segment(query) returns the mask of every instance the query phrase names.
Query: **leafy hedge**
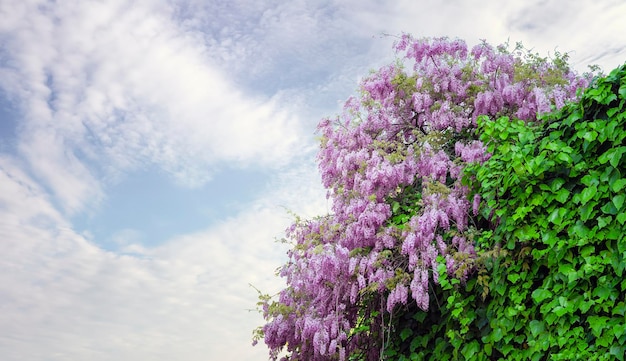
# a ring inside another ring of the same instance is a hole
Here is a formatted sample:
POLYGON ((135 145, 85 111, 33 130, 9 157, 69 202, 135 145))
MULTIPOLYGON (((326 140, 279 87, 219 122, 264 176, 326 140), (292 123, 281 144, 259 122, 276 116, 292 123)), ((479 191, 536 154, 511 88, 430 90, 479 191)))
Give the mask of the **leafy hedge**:
POLYGON ((616 69, 586 90, 579 102, 569 104, 532 125, 505 117, 492 120, 486 117, 479 118, 477 132, 492 155, 488 161, 466 168, 464 181, 483 197, 475 239, 477 246, 477 272, 464 286, 441 271, 440 286, 429 289, 438 306, 426 311, 407 309, 393 320, 392 342, 384 352, 388 359, 411 360, 624 360, 626 351, 626 143, 626 65, 616 69))

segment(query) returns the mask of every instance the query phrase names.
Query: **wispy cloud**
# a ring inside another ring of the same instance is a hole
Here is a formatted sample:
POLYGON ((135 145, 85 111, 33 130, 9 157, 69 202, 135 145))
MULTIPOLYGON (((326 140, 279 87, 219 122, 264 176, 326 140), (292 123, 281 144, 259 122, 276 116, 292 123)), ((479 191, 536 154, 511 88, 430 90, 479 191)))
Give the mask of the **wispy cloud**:
POLYGON ((507 30, 511 32, 511 38, 517 40, 523 40, 527 46, 535 47, 539 51, 545 55, 557 51, 570 53, 573 63, 579 70, 584 71, 588 65, 596 63, 608 71, 622 64, 626 56, 626 50, 623 45, 623 40, 617 35, 626 32, 626 23, 622 20, 626 14, 626 2, 611 0, 592 1, 588 0, 573 2, 558 0, 541 1, 537 0, 515 4, 506 14, 507 30))
POLYGON ((4 240, 3 255, 0 259, 1 308, 0 321, 4 331, 0 339, 0 347, 6 360, 110 360, 112 356, 124 359, 163 360, 174 359, 193 360, 230 358, 240 360, 264 359, 266 352, 264 347, 250 348, 251 330, 263 322, 257 314, 247 310, 255 308, 256 293, 249 283, 267 292, 276 291, 281 283, 274 276, 275 269, 283 260, 286 246, 274 242, 291 220, 280 204, 288 206, 298 213, 308 216, 325 212, 324 197, 314 177, 301 178, 311 172, 312 163, 281 178, 275 192, 255 202, 246 210, 219 223, 210 229, 173 238, 164 245, 149 249, 133 244, 135 232, 128 231, 123 241, 136 255, 130 256, 103 251, 69 228, 40 190, 11 160, 4 158, 0 164, 0 186, 11 193, 0 198, 0 202, 9 207, 0 209, 0 238, 4 240))
POLYGON ((102 190, 94 179, 114 178, 123 172, 155 164, 172 174, 179 183, 188 186, 200 186, 209 180, 215 167, 224 162, 246 166, 275 166, 287 164, 302 137, 299 121, 279 99, 265 96, 250 97, 239 90, 211 65, 205 47, 193 33, 187 33, 161 11, 155 11, 156 4, 143 3, 81 1, 75 3, 67 2, 36 4, 5 3, 3 13, 19 19, 3 27, 6 39, 4 72, 10 80, 2 84, 8 93, 24 95, 21 106, 25 122, 21 129, 21 152, 29 162, 32 170, 53 192, 68 213, 78 211, 86 200, 102 198, 102 190))

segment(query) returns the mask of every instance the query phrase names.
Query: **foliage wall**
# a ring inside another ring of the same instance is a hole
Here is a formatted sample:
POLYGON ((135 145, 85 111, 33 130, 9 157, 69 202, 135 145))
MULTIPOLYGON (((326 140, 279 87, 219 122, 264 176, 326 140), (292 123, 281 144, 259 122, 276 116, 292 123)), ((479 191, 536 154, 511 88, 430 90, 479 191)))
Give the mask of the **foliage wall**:
POLYGON ((586 90, 581 99, 543 117, 534 124, 502 117, 495 119, 479 117, 477 131, 491 156, 489 161, 465 168, 465 181, 484 197, 479 214, 493 226, 476 237, 479 257, 476 276, 461 287, 454 287, 446 281, 432 291, 442 302, 439 308, 423 312, 405 313, 393 334, 394 345, 385 354, 392 360, 624 360, 626 352, 626 278, 626 65, 597 80, 586 90))

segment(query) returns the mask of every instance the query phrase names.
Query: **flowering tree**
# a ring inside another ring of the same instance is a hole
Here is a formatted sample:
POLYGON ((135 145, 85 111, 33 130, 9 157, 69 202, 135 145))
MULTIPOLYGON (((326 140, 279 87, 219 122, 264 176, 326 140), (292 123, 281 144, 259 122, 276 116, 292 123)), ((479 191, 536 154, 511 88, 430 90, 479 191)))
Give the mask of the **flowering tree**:
POLYGON ((322 136, 318 160, 323 183, 332 202, 332 213, 310 220, 297 220, 287 231, 287 240, 293 243, 288 253, 289 261, 279 270, 287 285, 275 299, 262 294, 260 303, 267 324, 257 330, 255 341, 263 338, 274 360, 284 354, 283 360, 340 360, 353 359, 378 360, 389 338, 391 321, 404 305, 413 304, 422 310, 429 310, 429 289, 438 285, 442 277, 463 284, 475 269, 476 251, 473 236, 477 228, 491 226, 479 223, 477 215, 482 196, 461 182, 464 167, 470 163, 483 162, 490 157, 475 131, 477 117, 484 115, 491 117, 509 116, 529 122, 534 122, 539 114, 561 107, 589 83, 589 77, 581 77, 569 69, 566 55, 556 54, 555 59, 542 58, 517 47, 511 50, 504 46, 495 48, 483 42, 469 50, 465 42, 446 38, 416 39, 404 34, 394 46, 400 57, 397 62, 372 73, 362 81, 360 96, 347 100, 341 117, 321 120, 318 129, 322 136))

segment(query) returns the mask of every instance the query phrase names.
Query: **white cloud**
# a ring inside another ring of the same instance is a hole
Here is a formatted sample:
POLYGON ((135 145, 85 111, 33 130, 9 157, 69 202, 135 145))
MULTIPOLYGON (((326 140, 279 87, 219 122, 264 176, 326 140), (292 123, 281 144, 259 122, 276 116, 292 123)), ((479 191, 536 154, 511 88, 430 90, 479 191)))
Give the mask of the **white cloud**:
POLYGON ((224 162, 245 166, 278 166, 286 164, 298 148, 302 137, 299 120, 281 99, 266 96, 250 97, 239 90, 210 64, 207 50, 194 33, 184 33, 163 9, 157 12, 158 2, 129 3, 122 1, 96 2, 92 1, 64 2, 26 5, 17 1, 4 3, 2 12, 19 19, 4 26, 7 62, 3 71, 10 80, 1 83, 7 92, 20 98, 25 121, 21 128, 21 150, 36 175, 50 188, 68 212, 77 212, 88 199, 101 199, 102 191, 93 178, 115 178, 125 172, 155 164, 172 174, 178 182, 187 186, 200 186, 209 180, 214 168, 224 162))
MULTIPOLYGON (((626 55, 625 43, 616 35, 626 32, 626 23, 621 20, 626 12, 626 4, 618 0, 585 0, 573 2, 564 0, 540 0, 521 2, 506 2, 491 0, 443 1, 432 0, 419 2, 408 0, 395 1, 391 4, 383 2, 350 0, 333 3, 335 24, 342 24, 327 34, 322 27, 308 32, 317 35, 319 30, 324 41, 330 41, 340 33, 355 41, 367 40, 368 46, 360 50, 367 52, 370 63, 376 65, 375 59, 389 59, 391 43, 395 40, 393 36, 407 31, 417 37, 428 36, 441 36, 458 37, 467 41, 470 45, 484 39, 493 44, 522 41, 526 46, 547 55, 555 50, 571 53, 572 64, 581 71, 586 70, 589 64, 596 63, 609 70, 623 63, 626 55), (391 37, 381 36, 388 33, 391 37)), ((355 54, 351 54, 350 63, 355 64, 355 54)), ((347 41, 339 38, 338 42, 347 41)))
POLYGON ((391 33, 408 32, 418 36, 440 36, 459 37, 466 40, 471 44, 475 44, 479 39, 484 39, 493 44, 503 43, 509 40, 513 43, 521 41, 527 46, 545 56, 551 54, 556 50, 570 53, 572 65, 581 72, 587 70, 587 65, 596 63, 602 66, 608 71, 623 63, 626 56, 626 43, 616 35, 626 33, 626 23, 622 20, 626 12, 626 5, 623 1, 607 0, 596 1, 592 0, 572 1, 560 0, 513 2, 472 0, 443 2, 437 1, 427 1, 417 6, 413 1, 398 1, 392 11, 386 11, 383 5, 374 12, 357 13, 357 17, 364 23, 363 30, 372 28, 391 33))
MULTIPOLYGON (((215 359, 257 360, 266 358, 267 352, 262 345, 252 348, 251 343, 252 329, 262 324, 261 316, 249 310, 256 304, 256 292, 249 283, 267 292, 278 291, 282 282, 274 276, 274 271, 285 259, 286 246, 274 242, 291 220, 280 204, 306 216, 324 213, 326 204, 316 177, 310 177, 312 163, 278 178, 273 194, 258 200, 242 213, 224 220, 211 229, 175 238, 154 249, 136 248, 137 257, 103 251, 70 229, 48 201, 43 191, 21 171, 15 161, 5 157, 0 160, 0 186, 11 193, 0 194, 0 238, 4 240, 3 256, 0 260, 0 309, 0 322, 4 336, 0 340, 4 361, 32 361, 44 359, 53 361, 85 359, 94 360, 198 360, 215 359)), ((120 233, 124 245, 132 246, 138 235, 133 229, 120 233)))
POLYGON ((49 202, 46 192, 22 170, 23 164, 16 160, 8 156, 0 155, 0 187, 3 191, 0 194, 0 210, 7 213, 2 219, 7 223, 18 225, 36 224, 43 226, 50 224, 59 224, 66 227, 61 216, 49 202))
POLYGON ((603 67, 607 72, 624 63, 626 56, 626 44, 616 35, 626 33, 626 24, 623 20, 626 10, 626 3, 621 1, 607 0, 596 1, 586 0, 573 2, 562 0, 520 2, 507 13, 508 30, 516 37, 524 41, 526 45, 535 47, 544 54, 556 51, 571 53, 572 62, 579 70, 584 71, 588 65, 597 64, 603 67))

